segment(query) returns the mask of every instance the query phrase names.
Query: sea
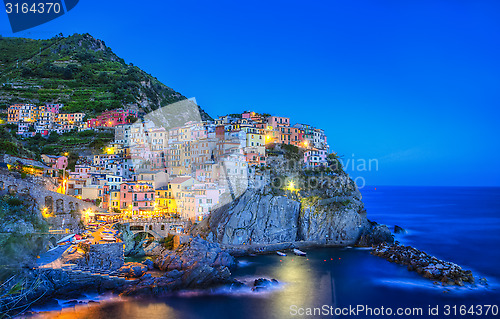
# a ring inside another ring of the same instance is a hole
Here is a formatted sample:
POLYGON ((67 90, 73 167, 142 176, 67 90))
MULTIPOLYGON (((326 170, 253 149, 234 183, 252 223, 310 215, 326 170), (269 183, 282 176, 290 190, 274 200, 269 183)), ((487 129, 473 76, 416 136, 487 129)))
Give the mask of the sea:
POLYGON ((327 248, 307 250, 307 257, 300 257, 290 254, 284 257, 272 254, 240 258, 238 268, 233 272, 234 277, 249 284, 258 278, 276 278, 280 284, 266 291, 253 292, 249 287, 236 290, 222 289, 199 291, 187 291, 152 299, 122 298, 110 295, 86 295, 77 301, 57 300, 50 304, 33 308, 35 318, 90 318, 94 319, 117 318, 148 318, 207 319, 234 318, 379 318, 383 317, 404 318, 500 318, 500 188, 460 187, 400 187, 378 186, 361 189, 369 219, 389 226, 392 230, 395 225, 403 227, 407 233, 396 235, 396 239, 403 244, 413 246, 441 259, 453 262, 472 271, 476 278, 486 278, 486 284, 461 287, 436 284, 401 265, 391 263, 382 258, 371 255, 369 248, 327 248))

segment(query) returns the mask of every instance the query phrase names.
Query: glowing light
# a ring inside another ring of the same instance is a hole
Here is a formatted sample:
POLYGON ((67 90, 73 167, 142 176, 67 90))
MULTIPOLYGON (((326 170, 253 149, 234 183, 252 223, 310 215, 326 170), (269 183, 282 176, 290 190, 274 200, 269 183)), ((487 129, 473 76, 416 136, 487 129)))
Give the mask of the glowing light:
POLYGON ((106 150, 106 152, 109 156, 110 155, 114 153, 114 149, 112 147, 108 147, 106 150))
POLYGON ((42 210, 42 216, 45 218, 54 217, 54 215, 52 213, 48 212, 48 208, 46 207, 45 206, 42 210))
POLYGON ((295 184, 293 180, 291 180, 290 182, 289 180, 288 186, 287 184, 286 190, 293 191, 291 192, 296 192, 300 190, 299 188, 295 188, 295 184))

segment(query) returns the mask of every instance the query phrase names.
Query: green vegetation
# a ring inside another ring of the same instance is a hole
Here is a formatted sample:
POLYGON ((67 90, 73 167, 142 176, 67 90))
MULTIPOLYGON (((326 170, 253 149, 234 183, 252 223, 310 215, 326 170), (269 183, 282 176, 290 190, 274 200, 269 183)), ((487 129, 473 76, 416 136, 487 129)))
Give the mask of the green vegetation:
POLYGON ((36 154, 23 146, 22 142, 19 140, 16 134, 17 128, 15 125, 8 124, 10 125, 6 125, 0 126, 0 154, 8 154, 14 156, 16 156, 32 158, 36 157, 36 154))
MULTIPOLYGON (((0 37, 0 109, 16 103, 61 103, 65 105, 63 111, 76 112, 84 112, 89 116, 95 116, 106 110, 116 109, 128 105, 134 105, 140 108, 145 105, 145 112, 185 99, 181 94, 166 86, 152 76, 131 64, 127 64, 107 47, 103 41, 94 38, 88 34, 75 34, 68 37, 59 36, 44 40, 0 37)), ((209 117, 201 108, 202 117, 209 117)))
POLYGON ((284 156, 287 160, 291 161, 295 161, 297 162, 302 160, 303 153, 297 146, 285 144, 280 144, 282 151, 283 149, 284 156))
POLYGON ((96 153, 101 153, 104 147, 113 140, 114 134, 109 131, 96 132, 89 130, 90 131, 70 132, 59 134, 52 132, 48 138, 44 138, 39 133, 32 138, 28 138, 23 140, 24 147, 34 154, 36 154, 36 158, 39 158, 39 154, 60 155, 68 153, 68 168, 73 169, 78 158, 79 151, 89 149, 96 153))
POLYGON ((327 157, 327 161, 329 168, 331 168, 332 171, 339 174, 344 172, 342 164, 340 161, 339 156, 335 153, 329 153, 327 157))

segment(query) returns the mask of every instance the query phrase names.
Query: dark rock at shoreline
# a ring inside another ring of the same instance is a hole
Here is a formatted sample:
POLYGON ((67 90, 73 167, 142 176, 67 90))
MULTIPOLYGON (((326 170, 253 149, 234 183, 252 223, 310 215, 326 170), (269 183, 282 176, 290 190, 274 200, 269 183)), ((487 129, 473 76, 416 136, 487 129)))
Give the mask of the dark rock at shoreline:
POLYGON ((271 280, 264 278, 260 278, 255 280, 253 286, 252 291, 257 291, 266 290, 270 288, 278 285, 280 283, 275 279, 271 279, 271 280))
POLYGON ((464 286, 464 283, 474 283, 474 278, 472 272, 469 270, 464 270, 459 266, 451 262, 441 260, 424 252, 410 246, 401 245, 397 242, 391 245, 384 243, 374 247, 372 254, 386 259, 391 262, 399 264, 406 265, 409 271, 415 271, 424 277, 432 280, 441 282, 444 285, 453 285, 464 286))
POLYGON ((164 271, 177 269, 178 270, 184 270, 193 267, 195 263, 201 264, 205 264, 211 267, 234 267, 236 263, 235 259, 228 253, 222 250, 219 244, 215 243, 209 242, 199 237, 195 237, 181 245, 178 249, 173 251, 165 250, 155 261, 155 266, 164 271))
POLYGON ((196 263, 189 268, 183 271, 175 270, 170 271, 161 277, 152 277, 148 274, 144 276, 139 283, 129 286, 122 290, 122 295, 133 296, 139 296, 158 295, 183 289, 201 289, 233 283, 230 279, 231 274, 229 268, 223 266, 212 267, 202 263, 196 263))
POLYGON ((229 268, 236 265, 235 259, 228 253, 223 251, 218 244, 209 242, 198 237, 194 237, 174 250, 166 250, 155 260, 154 265, 159 269, 167 272, 161 277, 153 277, 141 278, 141 281, 135 285, 130 286, 123 290, 121 294, 128 295, 155 295, 175 291, 181 289, 201 289, 231 283, 230 277, 231 275, 229 268))
POLYGON ((243 283, 237 280, 233 280, 228 286, 229 289, 231 290, 235 290, 240 289, 245 287, 247 286, 243 283))
POLYGON ((379 244, 384 243, 394 243, 394 238, 388 227, 385 225, 381 225, 371 221, 371 227, 364 232, 361 236, 357 243, 358 246, 368 247, 379 244))
POLYGON ((395 225, 394 228, 394 233, 397 234, 405 234, 408 232, 405 229, 397 225, 395 225))

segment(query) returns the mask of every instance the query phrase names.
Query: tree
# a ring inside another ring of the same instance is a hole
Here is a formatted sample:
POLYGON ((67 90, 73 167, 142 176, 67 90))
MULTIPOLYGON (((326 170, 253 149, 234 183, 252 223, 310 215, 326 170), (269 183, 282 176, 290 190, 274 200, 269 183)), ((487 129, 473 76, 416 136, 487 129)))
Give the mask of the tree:
POLYGON ((73 73, 71 69, 69 68, 65 68, 64 72, 63 73, 63 78, 67 80, 72 79, 73 77, 73 73))
POLYGON ((339 159, 339 156, 335 153, 330 153, 329 155, 328 153, 327 160, 328 166, 336 173, 341 173, 343 172, 343 168, 342 164, 339 159))
POLYGON ((75 169, 76 164, 79 158, 79 155, 75 153, 71 152, 70 152, 68 156, 68 169, 74 171, 75 169))
POLYGON ((60 136, 58 133, 53 131, 54 132, 51 132, 47 140, 48 143, 55 143, 59 140, 60 136))

